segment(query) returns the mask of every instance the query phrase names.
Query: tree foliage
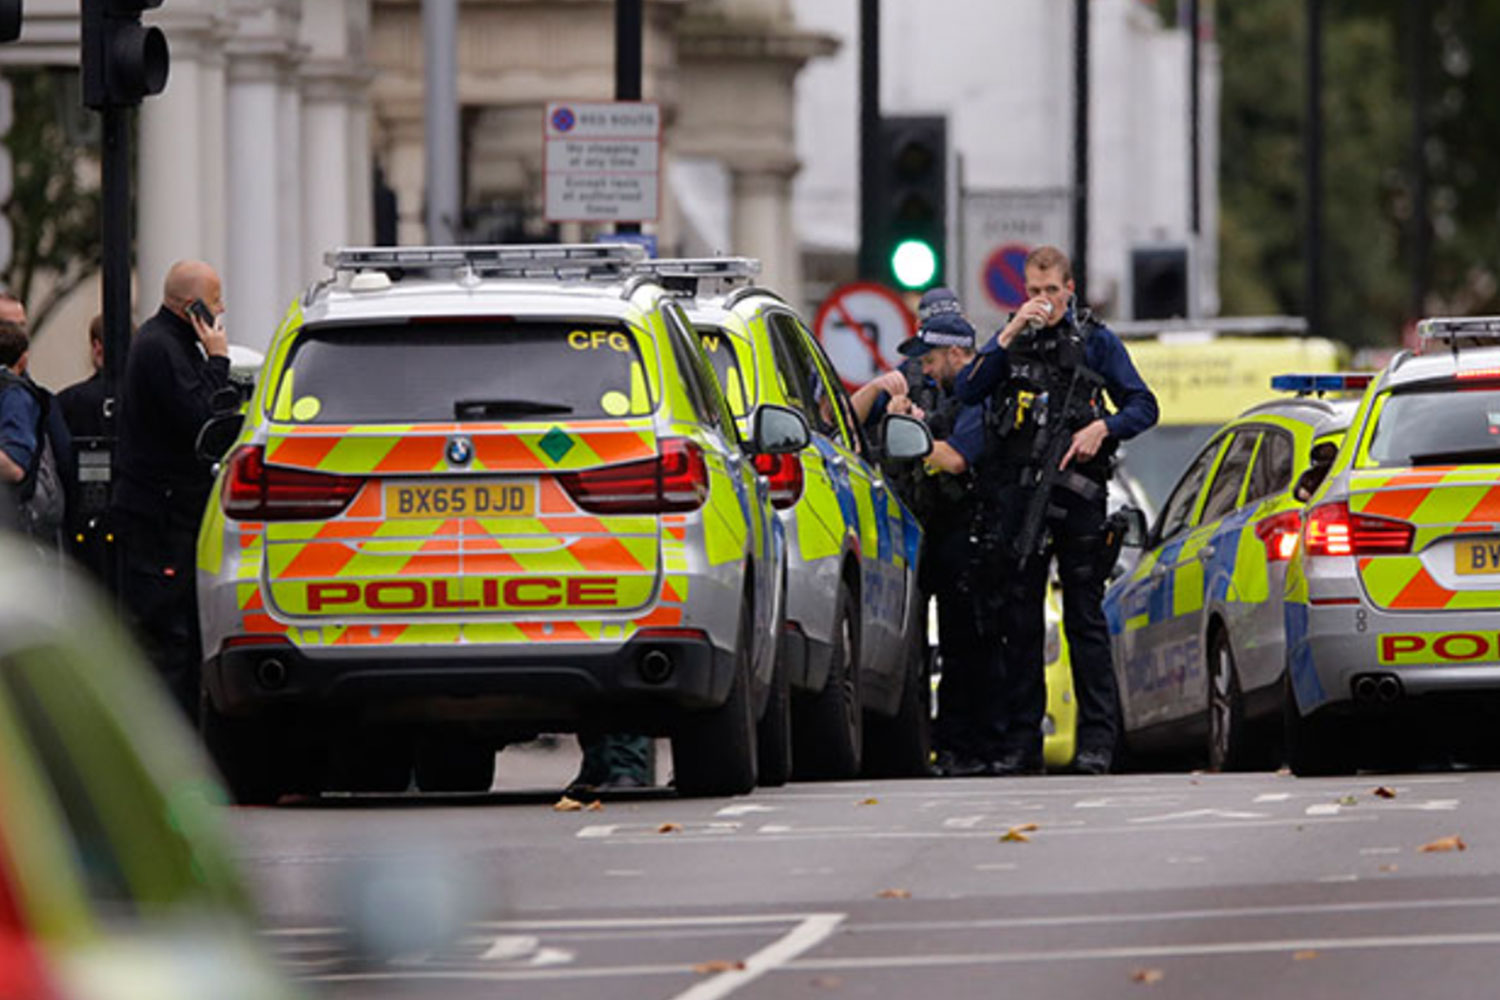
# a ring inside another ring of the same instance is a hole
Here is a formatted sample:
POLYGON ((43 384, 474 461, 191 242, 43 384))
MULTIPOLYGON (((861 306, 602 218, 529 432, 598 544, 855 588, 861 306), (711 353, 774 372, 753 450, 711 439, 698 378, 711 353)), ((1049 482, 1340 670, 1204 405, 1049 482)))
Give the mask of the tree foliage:
POLYGON ((65 70, 19 69, 6 73, 13 92, 14 122, 4 141, 13 163, 13 192, 2 208, 13 230, 13 254, 8 268, 0 276, 8 290, 27 304, 31 328, 39 330, 68 294, 98 271, 101 254, 99 167, 96 151, 79 144, 68 134, 67 101, 76 99, 76 89, 66 86, 65 70))
MULTIPOLYGON (((1324 144, 1322 310, 1327 334, 1354 344, 1394 342, 1410 318, 1416 264, 1413 220, 1416 197, 1412 86, 1418 37, 1431 39, 1423 55, 1429 101, 1428 136, 1422 150, 1429 176, 1427 204, 1431 218, 1431 260, 1421 312, 1474 312, 1500 309, 1500 182, 1500 67, 1481 53, 1500 53, 1500 5, 1483 0, 1324 0, 1323 96, 1324 144)), ((1221 293, 1224 313, 1305 312, 1303 169, 1307 0, 1258 0, 1213 5, 1223 69, 1221 115, 1221 293)))

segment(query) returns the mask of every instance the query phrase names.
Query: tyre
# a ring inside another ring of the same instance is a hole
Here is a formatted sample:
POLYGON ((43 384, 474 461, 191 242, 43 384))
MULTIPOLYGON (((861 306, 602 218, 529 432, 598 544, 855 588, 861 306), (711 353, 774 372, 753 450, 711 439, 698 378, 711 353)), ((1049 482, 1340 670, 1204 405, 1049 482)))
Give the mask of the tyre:
POLYGON ((1247 770, 1255 754, 1252 736, 1246 721, 1242 694, 1227 633, 1222 629, 1215 629, 1210 642, 1207 667, 1208 677, 1208 709, 1209 719, 1208 762, 1209 770, 1221 772, 1247 770))
POLYGON ((770 692, 763 715, 757 727, 758 780, 761 786, 777 787, 785 784, 790 778, 792 767, 792 736, 790 683, 785 660, 778 654, 775 662, 770 692))
POLYGON ((460 738, 426 738, 417 745, 415 764, 415 779, 418 789, 425 792, 457 792, 482 793, 490 791, 494 781, 496 748, 484 742, 460 738))
POLYGON ((823 689, 811 697, 796 700, 793 706, 793 756, 795 777, 802 780, 851 780, 861 772, 863 719, 859 682, 859 630, 853 598, 847 586, 841 586, 836 611, 829 677, 823 689))
POLYGON ((234 718, 220 714, 205 695, 201 698, 199 717, 201 736, 235 803, 242 805, 274 805, 289 789, 280 752, 278 735, 263 720, 234 718))
POLYGON ((907 640, 908 652, 903 664, 904 673, 901 701, 896 714, 889 718, 872 716, 865 721, 863 755, 865 774, 873 778, 907 778, 928 776, 931 771, 932 690, 930 681, 929 658, 924 635, 917 633, 907 640))
POLYGON ((672 752, 676 787, 680 795, 691 797, 728 796, 748 793, 755 787, 757 776, 756 728, 750 689, 752 616, 748 599, 742 611, 739 634, 734 653, 734 675, 728 698, 717 708, 695 713, 686 718, 672 737, 672 752))
POLYGON ((1299 777, 1347 775, 1355 771, 1355 761, 1347 727, 1340 724, 1342 720, 1330 717, 1326 711, 1303 716, 1298 708, 1289 674, 1283 684, 1283 708, 1287 763, 1292 772, 1299 777))

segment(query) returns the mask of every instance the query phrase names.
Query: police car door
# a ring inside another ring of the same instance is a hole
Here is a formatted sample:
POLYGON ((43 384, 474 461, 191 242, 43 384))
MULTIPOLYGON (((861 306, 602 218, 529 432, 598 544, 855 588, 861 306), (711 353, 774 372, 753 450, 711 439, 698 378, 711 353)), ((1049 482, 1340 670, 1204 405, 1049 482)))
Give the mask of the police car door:
MULTIPOLYGON (((1196 587, 1197 609, 1185 612, 1183 625, 1193 629, 1201 670, 1190 673, 1182 695, 1185 703, 1207 710, 1209 684, 1207 634, 1209 615, 1221 612, 1232 637, 1241 634, 1247 609, 1236 581, 1236 568, 1241 554, 1240 541, 1246 535, 1253 544, 1260 545, 1253 532, 1245 530, 1254 507, 1242 501, 1253 458, 1262 439, 1262 428, 1244 425, 1234 430, 1206 493, 1198 527, 1189 534, 1178 587, 1196 587), (1192 561, 1185 559, 1190 550, 1192 561)), ((1247 570, 1251 568, 1248 561, 1263 556, 1263 548, 1246 550, 1247 570)))
POLYGON ((1128 730, 1137 730, 1181 715, 1182 687, 1187 666, 1178 606, 1192 602, 1177 596, 1178 568, 1201 505, 1205 485, 1224 445, 1224 438, 1217 438, 1197 456, 1173 489, 1151 536, 1151 543, 1119 594, 1121 630, 1117 638, 1124 722, 1128 730))
POLYGON ((819 373, 834 402, 841 429, 838 444, 847 461, 859 519, 866 582, 865 599, 866 636, 874 636, 873 656, 867 659, 880 675, 898 675, 906 647, 902 642, 906 606, 905 519, 879 465, 871 461, 868 447, 846 392, 834 366, 814 336, 800 323, 803 338, 818 362, 819 373))

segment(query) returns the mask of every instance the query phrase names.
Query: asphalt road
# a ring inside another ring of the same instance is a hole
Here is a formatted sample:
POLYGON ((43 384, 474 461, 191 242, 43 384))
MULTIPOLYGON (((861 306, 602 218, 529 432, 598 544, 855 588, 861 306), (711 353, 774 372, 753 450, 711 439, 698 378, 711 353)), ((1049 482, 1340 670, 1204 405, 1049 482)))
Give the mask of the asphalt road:
POLYGON ((933 996, 956 1000, 1002 997, 1492 997, 1500 993, 1500 774, 1442 773, 1308 780, 1282 775, 1138 775, 791 785, 732 800, 679 800, 665 792, 606 799, 597 810, 557 811, 553 806, 575 760, 560 752, 515 756, 501 756, 502 791, 467 799, 355 799, 233 812, 232 824, 266 917, 267 940, 292 973, 330 997, 733 998, 933 996), (1420 850, 1454 836, 1468 849, 1420 850))

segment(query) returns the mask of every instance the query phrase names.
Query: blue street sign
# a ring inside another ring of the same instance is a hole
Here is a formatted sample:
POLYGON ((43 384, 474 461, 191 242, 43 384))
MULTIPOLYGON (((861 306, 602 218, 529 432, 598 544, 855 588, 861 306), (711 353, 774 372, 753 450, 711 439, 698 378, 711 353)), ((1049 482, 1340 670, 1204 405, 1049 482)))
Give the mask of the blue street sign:
POLYGON ((991 300, 997 305, 1006 309, 1015 309, 1027 300, 1024 271, 1025 261, 1030 251, 1028 246, 1020 244, 1007 244, 996 250, 987 260, 983 272, 984 287, 991 300))

